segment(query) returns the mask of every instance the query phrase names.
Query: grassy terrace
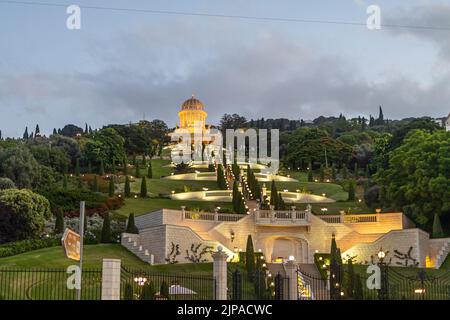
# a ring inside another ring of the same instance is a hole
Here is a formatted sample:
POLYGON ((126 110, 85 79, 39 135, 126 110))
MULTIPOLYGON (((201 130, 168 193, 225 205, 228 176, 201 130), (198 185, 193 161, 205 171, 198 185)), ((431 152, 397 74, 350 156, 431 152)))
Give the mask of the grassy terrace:
POLYGON ((180 201, 168 199, 154 198, 147 198, 145 199, 139 198, 135 199, 126 199, 123 207, 113 212, 120 216, 127 217, 130 213, 134 213, 136 216, 155 211, 159 210, 163 208, 170 209, 175 209, 180 210, 181 206, 187 206, 187 209, 198 208, 207 211, 213 211, 215 206, 219 206, 222 208, 231 208, 231 203, 222 203, 220 202, 216 203, 201 201, 180 201))

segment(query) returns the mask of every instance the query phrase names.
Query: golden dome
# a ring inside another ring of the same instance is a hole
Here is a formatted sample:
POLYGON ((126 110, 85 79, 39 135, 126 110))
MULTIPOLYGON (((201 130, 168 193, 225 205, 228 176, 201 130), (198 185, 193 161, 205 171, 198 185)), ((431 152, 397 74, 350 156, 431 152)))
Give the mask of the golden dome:
POLYGON ((181 109, 184 110, 204 110, 204 106, 202 102, 194 97, 194 95, 192 95, 192 97, 184 102, 181 109))

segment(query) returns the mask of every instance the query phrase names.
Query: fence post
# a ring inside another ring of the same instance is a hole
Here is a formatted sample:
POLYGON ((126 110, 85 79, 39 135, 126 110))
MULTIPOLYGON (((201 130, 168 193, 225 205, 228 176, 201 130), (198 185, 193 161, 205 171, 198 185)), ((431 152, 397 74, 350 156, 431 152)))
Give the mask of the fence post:
POLYGON ((221 246, 217 247, 217 251, 212 254, 213 262, 213 273, 215 280, 215 300, 227 300, 227 261, 226 261, 228 257, 221 246))
POLYGON ((102 291, 101 300, 120 300, 120 293, 121 259, 103 259, 102 276, 102 291))
POLYGON ((297 268, 293 261, 289 260, 285 265, 286 275, 288 279, 289 284, 288 287, 288 296, 283 298, 286 300, 297 300, 298 291, 297 288, 298 284, 297 279, 297 268))

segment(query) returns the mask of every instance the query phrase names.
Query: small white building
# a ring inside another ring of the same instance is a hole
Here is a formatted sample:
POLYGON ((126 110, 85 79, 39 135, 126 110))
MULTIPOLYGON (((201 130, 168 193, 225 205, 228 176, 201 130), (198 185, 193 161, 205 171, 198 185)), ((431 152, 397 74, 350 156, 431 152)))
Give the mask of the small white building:
POLYGON ((446 131, 450 131, 450 112, 449 115, 445 117, 441 118, 439 118, 435 119, 435 122, 440 126, 446 129, 446 131))

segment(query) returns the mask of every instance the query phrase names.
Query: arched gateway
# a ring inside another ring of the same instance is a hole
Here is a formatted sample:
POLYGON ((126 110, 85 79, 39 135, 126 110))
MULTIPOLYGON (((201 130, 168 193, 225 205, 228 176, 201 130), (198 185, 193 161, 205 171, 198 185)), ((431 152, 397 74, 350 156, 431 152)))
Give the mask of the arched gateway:
POLYGON ((266 257, 268 257, 268 261, 275 263, 280 263, 287 260, 291 257, 293 257, 297 263, 308 263, 309 258, 308 247, 308 242, 304 239, 297 237, 282 235, 272 235, 260 239, 262 245, 262 249, 266 257))

